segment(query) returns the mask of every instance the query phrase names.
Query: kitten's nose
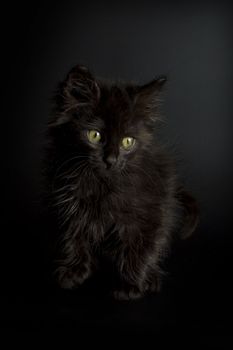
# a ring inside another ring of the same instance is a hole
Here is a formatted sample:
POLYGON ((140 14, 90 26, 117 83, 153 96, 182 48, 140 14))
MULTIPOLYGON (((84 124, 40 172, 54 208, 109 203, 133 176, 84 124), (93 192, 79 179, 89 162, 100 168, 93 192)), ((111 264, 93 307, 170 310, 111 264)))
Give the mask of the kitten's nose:
POLYGON ((112 154, 111 154, 107 156, 104 160, 106 164, 107 169, 108 168, 110 168, 117 162, 117 158, 116 155, 112 154))

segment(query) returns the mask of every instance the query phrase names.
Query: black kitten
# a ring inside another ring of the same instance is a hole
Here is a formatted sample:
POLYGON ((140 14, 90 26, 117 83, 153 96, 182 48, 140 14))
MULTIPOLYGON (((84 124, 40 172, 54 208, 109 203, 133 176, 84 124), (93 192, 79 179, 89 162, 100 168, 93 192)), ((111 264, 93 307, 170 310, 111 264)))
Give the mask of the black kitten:
POLYGON ((183 190, 178 182, 173 162, 156 142, 156 138, 154 134, 159 118, 158 106, 159 96, 166 80, 163 76, 143 86, 138 86, 131 84, 109 84, 93 77, 86 67, 76 66, 70 72, 64 82, 59 85, 55 100, 55 107, 48 128, 49 142, 46 171, 50 204, 55 210, 56 219, 59 224, 57 242, 55 275, 61 287, 71 289, 78 287, 101 265, 109 266, 115 282, 114 296, 119 299, 128 299, 142 297, 146 292, 159 291, 162 272, 161 265, 169 249, 172 237, 178 229, 184 235, 190 235, 197 225, 197 210, 195 202, 189 194, 183 190))

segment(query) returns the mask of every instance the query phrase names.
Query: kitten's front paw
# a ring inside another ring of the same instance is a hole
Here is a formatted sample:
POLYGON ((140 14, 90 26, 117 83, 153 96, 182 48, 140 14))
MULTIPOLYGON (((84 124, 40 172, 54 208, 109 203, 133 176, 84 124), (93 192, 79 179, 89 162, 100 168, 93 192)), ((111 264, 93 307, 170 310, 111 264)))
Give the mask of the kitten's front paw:
POLYGON ((162 284, 162 282, 160 278, 155 276, 150 282, 145 283, 145 287, 144 285, 145 291, 147 294, 152 293, 157 293, 161 292, 162 284))
POLYGON ((130 300, 134 300, 142 298, 144 296, 142 292, 136 287, 132 287, 125 289, 121 289, 113 291, 113 295, 116 300, 124 301, 130 300))
POLYGON ((60 287, 64 289, 75 289, 82 285, 86 279, 90 276, 90 269, 86 266, 69 268, 62 266, 58 268, 57 268, 55 272, 55 277, 60 287))
POLYGON ((143 283, 144 284, 139 287, 137 286, 125 285, 121 288, 114 291, 113 294, 114 298, 118 300, 134 300, 139 299, 147 295, 152 293, 156 293, 160 292, 161 288, 161 282, 160 278, 154 277, 154 279, 149 282, 148 281, 143 283))

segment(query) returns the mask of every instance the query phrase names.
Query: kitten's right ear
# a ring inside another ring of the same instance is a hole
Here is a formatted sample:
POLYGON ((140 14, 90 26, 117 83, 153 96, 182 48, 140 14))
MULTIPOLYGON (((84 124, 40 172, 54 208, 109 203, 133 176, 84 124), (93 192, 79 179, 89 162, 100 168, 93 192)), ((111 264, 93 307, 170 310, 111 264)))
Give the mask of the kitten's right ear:
POLYGON ((158 107, 160 106, 161 100, 161 93, 167 80, 167 76, 161 75, 163 76, 159 76, 150 82, 144 85, 138 86, 135 95, 134 93, 134 98, 135 108, 143 115, 147 116, 149 120, 155 121, 157 119, 158 107))
POLYGON ((55 126, 63 124, 71 120, 73 112, 81 113, 86 111, 90 111, 98 102, 100 98, 100 89, 92 74, 90 72, 85 66, 80 65, 76 65, 67 75, 64 81, 59 84, 54 99, 55 103, 54 114, 50 124, 50 126, 55 126))

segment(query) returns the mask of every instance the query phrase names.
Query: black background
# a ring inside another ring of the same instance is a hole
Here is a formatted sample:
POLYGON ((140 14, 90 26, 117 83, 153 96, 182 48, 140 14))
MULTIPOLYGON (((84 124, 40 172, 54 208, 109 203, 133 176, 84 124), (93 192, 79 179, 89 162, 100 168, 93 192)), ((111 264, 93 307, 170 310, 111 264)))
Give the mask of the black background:
POLYGON ((232 216, 233 140, 232 136, 233 112, 232 86, 233 80, 233 8, 230 1, 191 1, 185 2, 169 1, 118 2, 62 1, 55 3, 41 2, 10 4, 2 12, 2 36, 2 103, 1 107, 2 171, 2 206, 1 255, 3 259, 1 277, 2 285, 1 290, 3 307, 1 314, 2 324, 9 329, 35 330, 58 326, 76 328, 77 334, 96 330, 104 336, 102 329, 128 334, 135 338, 140 334, 149 334, 168 337, 172 334, 181 339, 185 335, 204 344, 224 344, 232 334, 232 276, 231 261, 233 244, 232 231, 232 216), (169 78, 165 95, 164 111, 167 120, 163 136, 172 151, 179 153, 184 165, 180 171, 187 186, 198 199, 201 209, 201 223, 194 237, 176 245, 169 263, 169 277, 161 295, 130 303, 118 303, 100 294, 98 282, 83 292, 67 293, 50 290, 43 278, 43 239, 47 234, 40 221, 38 202, 40 158, 43 141, 43 133, 50 106, 49 100, 58 81, 64 78, 69 69, 77 63, 85 64, 98 76, 113 79, 133 80, 143 84, 158 74, 167 74, 169 78))

